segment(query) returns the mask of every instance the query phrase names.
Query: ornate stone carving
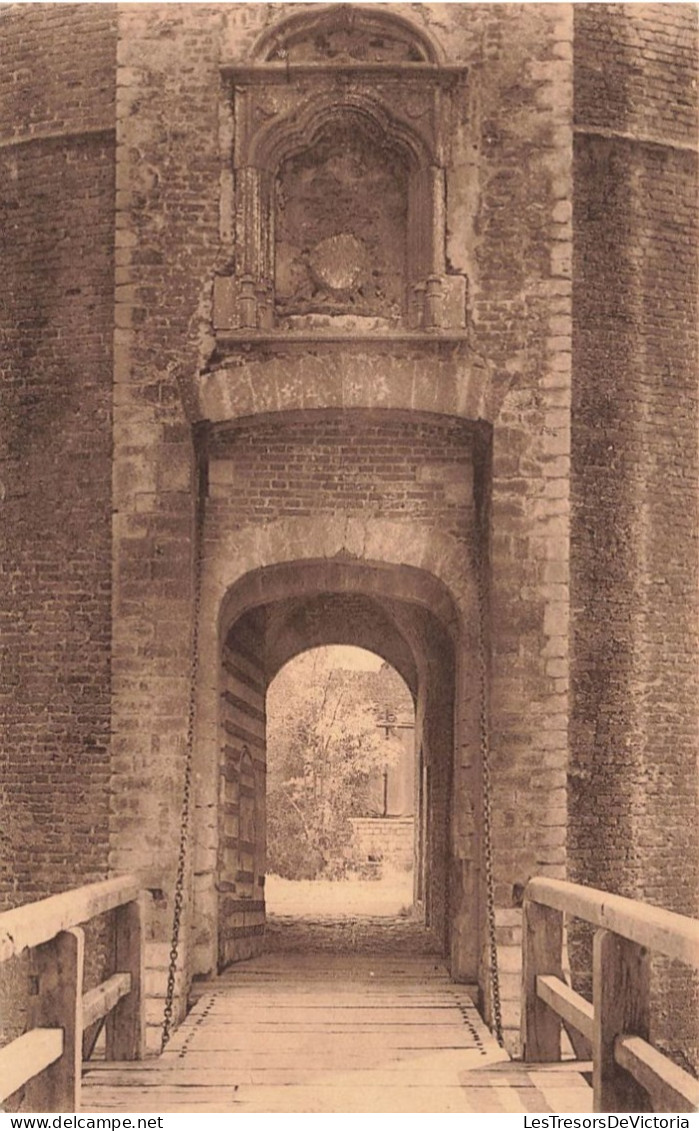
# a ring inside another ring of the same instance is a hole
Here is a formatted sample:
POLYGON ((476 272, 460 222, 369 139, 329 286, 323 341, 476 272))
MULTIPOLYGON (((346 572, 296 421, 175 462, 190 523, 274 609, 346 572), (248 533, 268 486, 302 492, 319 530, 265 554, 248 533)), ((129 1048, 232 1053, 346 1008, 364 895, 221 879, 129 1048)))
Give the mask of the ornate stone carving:
POLYGON ((383 319, 386 326, 400 325, 404 310, 405 254, 407 227, 408 173, 399 153, 390 153, 360 128, 340 122, 313 149, 290 159, 280 167, 275 186, 275 309, 278 318, 307 315, 354 315, 383 319))
POLYGON ((345 5, 328 10, 291 17, 257 45, 261 62, 227 71, 233 81, 235 218, 234 274, 215 281, 215 327, 228 332, 356 329, 360 332, 435 332, 465 328, 465 279, 446 274, 444 204, 449 161, 451 94, 464 72, 438 65, 434 46, 402 19, 345 5))
POLYGON ((311 14, 306 12, 289 17, 263 36, 258 45, 258 57, 267 61, 284 60, 295 61, 321 61, 330 63, 353 62, 389 63, 394 62, 436 62, 436 50, 434 44, 411 24, 401 18, 354 5, 337 5, 311 14))

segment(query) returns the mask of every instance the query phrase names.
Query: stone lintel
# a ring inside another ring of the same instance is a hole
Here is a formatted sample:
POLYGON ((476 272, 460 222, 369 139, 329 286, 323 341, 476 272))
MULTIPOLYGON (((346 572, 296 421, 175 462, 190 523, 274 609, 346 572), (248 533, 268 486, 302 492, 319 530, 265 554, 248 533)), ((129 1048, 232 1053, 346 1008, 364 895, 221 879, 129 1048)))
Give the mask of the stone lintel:
POLYGON ((379 77, 383 80, 394 78, 404 82, 411 79, 423 82, 427 80, 442 85, 449 85, 467 77, 468 68, 457 64, 438 64, 421 62, 336 63, 331 61, 325 62, 290 62, 280 61, 243 65, 232 63, 223 63, 220 67, 221 74, 235 83, 248 84, 287 84, 293 80, 330 77, 334 79, 338 77, 356 80, 366 79, 374 81, 379 77))

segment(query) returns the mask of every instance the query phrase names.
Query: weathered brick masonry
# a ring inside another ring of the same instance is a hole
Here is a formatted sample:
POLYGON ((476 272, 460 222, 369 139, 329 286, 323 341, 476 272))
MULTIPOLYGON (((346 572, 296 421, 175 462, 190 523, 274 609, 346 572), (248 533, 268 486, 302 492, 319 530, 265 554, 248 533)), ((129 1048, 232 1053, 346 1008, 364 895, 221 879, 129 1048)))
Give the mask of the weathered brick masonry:
POLYGON ((436 416, 427 421, 384 419, 385 414, 358 410, 326 413, 312 410, 308 413, 241 423, 218 433, 211 445, 210 510, 212 524, 223 517, 243 525, 259 519, 270 522, 283 516, 360 513, 366 520, 399 519, 425 523, 467 544, 472 534, 472 446, 469 425, 457 420, 446 421, 436 416))
POLYGON ((107 871, 110 716, 111 588, 111 428, 113 315, 115 12, 111 7, 7 7, 2 14, 3 64, 0 79, 2 251, 1 325, 3 385, 0 412, 3 554, 1 603, 3 659, 0 669, 2 716, 0 902, 9 905, 102 877, 107 871))
MULTIPOLYGON (((0 907, 5 908, 105 876, 108 869, 108 802, 110 765, 111 546, 111 422, 113 302, 115 11, 108 6, 92 12, 85 6, 46 6, 6 7, 0 16, 3 61, 0 70, 0 373, 0 473, 2 565, 0 572, 0 907)), ((3 965, 0 975, 0 1027, 9 1036, 22 1031, 26 980, 20 962, 3 965)), ((87 984, 98 981, 101 947, 93 938, 86 973, 87 984)))
MULTIPOLYGON (((692 915, 699 913, 699 861, 697 855, 697 597, 697 337, 697 9, 693 6, 652 5, 639 19, 632 5, 583 5, 576 8, 574 317, 572 590, 573 644, 569 839, 571 877, 692 915)), ((656 1036, 671 1048, 697 1051, 697 987, 689 988, 686 973, 677 967, 657 974, 656 1036)))

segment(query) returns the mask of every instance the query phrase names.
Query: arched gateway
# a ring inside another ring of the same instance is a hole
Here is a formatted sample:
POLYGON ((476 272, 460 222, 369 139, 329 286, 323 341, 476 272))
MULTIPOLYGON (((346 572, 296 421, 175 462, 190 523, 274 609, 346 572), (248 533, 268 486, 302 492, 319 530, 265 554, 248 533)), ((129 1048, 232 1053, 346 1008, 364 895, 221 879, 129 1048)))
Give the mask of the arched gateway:
POLYGON ((420 805, 428 835, 425 848, 426 912, 458 977, 477 982, 482 941, 479 840, 480 780, 478 733, 481 696, 478 656, 480 625, 475 571, 480 518, 473 487, 475 466, 483 462, 483 431, 467 423, 434 416, 353 409, 276 415, 212 429, 207 441, 208 483, 201 530, 200 605, 194 770, 197 785, 194 931, 197 972, 205 973, 260 946, 264 912, 264 719, 266 687, 283 664, 299 652, 323 644, 352 644, 371 649, 395 666, 414 696, 418 739, 424 766, 420 805), (242 756, 246 749, 253 757, 258 818, 256 844, 243 844, 237 808, 242 756), (278 506, 271 510, 263 480, 276 481, 282 450, 292 489, 280 489, 278 506), (377 466, 394 468, 376 489, 377 466), (443 511, 441 530, 430 512, 436 503, 443 511), (299 515, 299 498, 308 500, 299 515))
MULTIPOLYGON (((462 892, 460 872, 465 862, 458 858, 451 838, 452 808, 470 813, 472 821, 478 785, 459 773, 457 751, 475 725, 463 696, 457 694, 455 655, 463 640, 462 617, 444 584, 423 570, 393 563, 308 560, 266 567, 248 574, 228 590, 222 606, 219 637, 218 742, 213 727, 200 731, 198 765, 202 791, 197 810, 200 844, 196 869, 201 881, 194 914, 200 953, 207 944, 210 962, 220 966, 259 951, 263 947, 265 834, 264 827, 265 750, 264 711, 266 687, 282 665, 300 652, 321 644, 350 644, 369 648, 393 664, 406 681, 415 700, 417 744, 422 750, 422 778, 417 799, 426 837, 424 861, 426 921, 439 936, 456 972, 466 980, 477 981, 479 926, 475 863, 471 859, 472 891, 462 892), (255 845, 246 844, 242 824, 243 798, 248 796, 249 784, 243 783, 244 759, 253 755, 255 804, 257 815, 255 845), (216 853, 209 837, 213 824, 218 828, 219 847, 216 853), (459 875, 459 882, 450 896, 450 880, 459 875)), ((212 702, 216 688, 201 689, 212 702)))

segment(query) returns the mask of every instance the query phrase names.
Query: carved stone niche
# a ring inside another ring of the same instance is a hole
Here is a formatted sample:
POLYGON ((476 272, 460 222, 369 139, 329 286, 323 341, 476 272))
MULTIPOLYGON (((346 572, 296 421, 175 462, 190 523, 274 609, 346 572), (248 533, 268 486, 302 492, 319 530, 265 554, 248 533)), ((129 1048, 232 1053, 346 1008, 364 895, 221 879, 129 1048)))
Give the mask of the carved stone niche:
POLYGON ((434 44, 402 18, 349 5, 293 16, 262 37, 251 65, 222 68, 231 85, 234 125, 233 164, 234 180, 232 270, 215 278, 214 324, 220 337, 246 338, 450 335, 462 338, 466 324, 466 277, 448 272, 445 257, 446 198, 454 96, 466 72, 440 63, 434 44))

